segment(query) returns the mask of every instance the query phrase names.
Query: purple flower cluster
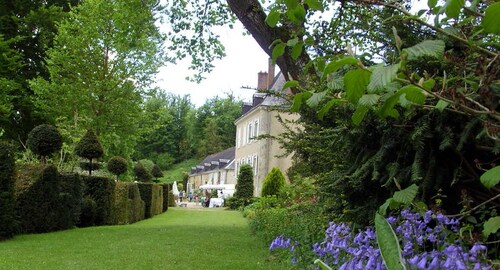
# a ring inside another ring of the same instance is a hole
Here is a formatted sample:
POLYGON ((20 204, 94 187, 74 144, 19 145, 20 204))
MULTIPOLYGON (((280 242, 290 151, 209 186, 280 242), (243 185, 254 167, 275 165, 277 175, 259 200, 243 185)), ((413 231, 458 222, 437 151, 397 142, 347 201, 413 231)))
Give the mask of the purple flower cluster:
MULTIPOLYGON (((401 245, 403 258, 409 269, 451 269, 455 270, 468 269, 480 269, 487 270, 492 268, 486 262, 486 247, 478 243, 474 244, 470 249, 465 248, 461 241, 452 237, 459 229, 459 220, 451 219, 439 213, 438 214, 428 211, 423 215, 404 209, 397 218, 392 216, 386 220, 392 225, 401 245)), ((337 266, 339 270, 350 269, 386 269, 377 245, 375 231, 371 227, 354 235, 348 224, 331 222, 325 233, 325 238, 323 242, 313 244, 312 249, 322 261, 331 266, 337 266)), ((275 239, 269 249, 282 248, 289 248, 292 254, 297 243, 291 244, 292 240, 282 235, 275 239)))
MULTIPOLYGON (((279 248, 287 249, 288 248, 291 254, 294 254, 295 252, 295 247, 300 243, 296 242, 295 241, 292 245, 291 242, 292 240, 289 238, 285 238, 284 235, 281 235, 274 239, 269 248, 271 250, 279 248)), ((296 256, 293 256, 292 259, 292 264, 296 264, 296 256)))

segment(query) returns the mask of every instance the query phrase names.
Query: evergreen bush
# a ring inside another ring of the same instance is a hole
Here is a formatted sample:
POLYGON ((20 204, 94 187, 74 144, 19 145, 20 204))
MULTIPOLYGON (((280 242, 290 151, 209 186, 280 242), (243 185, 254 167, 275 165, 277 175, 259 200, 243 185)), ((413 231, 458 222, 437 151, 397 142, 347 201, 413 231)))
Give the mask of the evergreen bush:
POLYGON ((158 165, 155 164, 152 169, 151 173, 153 177, 157 179, 163 177, 163 173, 161 169, 158 165))
MULTIPOLYGON (((84 184, 84 196, 89 198, 96 203, 95 216, 94 220, 93 225, 108 225, 113 224, 113 210, 115 185, 116 185, 115 181, 109 178, 105 177, 86 176, 82 176, 84 184)), ((83 218, 87 217, 92 217, 86 213, 85 214, 82 208, 82 212, 81 223, 84 224, 93 224, 83 218)), ((87 199, 88 207, 93 204, 87 199)), ((84 209, 87 210, 91 210, 91 214, 94 210, 88 208, 84 209)))
POLYGON ((116 175, 117 178, 122 174, 128 171, 128 164, 127 160, 122 157, 118 156, 114 156, 108 161, 107 166, 108 171, 109 171, 115 175, 116 175))
POLYGON ((57 151, 61 149, 62 145, 62 137, 57 129, 51 125, 44 124, 37 126, 28 134, 27 145, 30 150, 37 155, 41 156, 43 164, 46 160, 46 157, 57 151))
POLYGON ((253 197, 254 188, 253 175, 253 170, 251 166, 247 164, 245 164, 240 167, 240 171, 238 175, 236 189, 234 196, 237 198, 244 199, 248 199, 253 197))
POLYGON ((151 211, 152 207, 152 202, 153 198, 152 193, 152 188, 153 184, 151 183, 137 183, 139 190, 141 198, 144 201, 145 205, 145 218, 149 218, 153 216, 151 211))
POLYGON ((83 184, 81 176, 78 174, 59 174, 60 184, 61 205, 62 211, 61 215, 65 216, 61 221, 60 228, 71 228, 77 225, 79 222, 83 200, 83 184))
POLYGON ((127 183, 129 189, 128 194, 131 205, 132 206, 128 209, 130 210, 129 217, 129 223, 133 223, 144 219, 145 217, 145 203, 141 198, 140 192, 137 183, 127 183))
POLYGON ((161 186, 163 190, 163 202, 162 211, 164 212, 168 210, 169 202, 169 193, 170 193, 169 189, 169 185, 167 184, 166 184, 161 185, 161 186))
POLYGON ((151 177, 151 175, 142 164, 141 162, 137 162, 135 165, 133 170, 136 177, 138 181, 145 182, 151 182, 152 175, 151 177))
POLYGON ((131 213, 130 208, 132 206, 128 195, 129 191, 128 183, 122 182, 117 182, 115 188, 114 196, 115 195, 113 207, 113 224, 118 225, 128 224, 131 223, 129 215, 131 213))
POLYGON ((16 184, 16 214, 19 218, 22 233, 40 233, 53 231, 61 229, 61 224, 71 224, 69 220, 61 221, 72 216, 63 212, 60 193, 60 182, 56 167, 52 165, 47 166, 43 164, 37 165, 29 165, 21 166, 17 175, 16 184))
POLYGON ((280 191, 285 185, 285 178, 283 174, 279 168, 278 167, 274 167, 271 171, 266 177, 263 183, 262 192, 261 196, 262 195, 263 197, 268 196, 277 196, 280 192, 280 191))
POLYGON ((14 172, 15 168, 14 155, 12 148, 8 145, 0 142, 0 206, 0 241, 6 239, 13 237, 17 229, 17 223, 15 217, 14 185, 14 172))
POLYGON ((88 130, 86 133, 78 143, 75 148, 75 152, 77 156, 88 159, 90 164, 88 167, 89 175, 91 175, 93 166, 92 165, 92 160, 99 158, 103 156, 103 149, 96 135, 92 130, 88 130))

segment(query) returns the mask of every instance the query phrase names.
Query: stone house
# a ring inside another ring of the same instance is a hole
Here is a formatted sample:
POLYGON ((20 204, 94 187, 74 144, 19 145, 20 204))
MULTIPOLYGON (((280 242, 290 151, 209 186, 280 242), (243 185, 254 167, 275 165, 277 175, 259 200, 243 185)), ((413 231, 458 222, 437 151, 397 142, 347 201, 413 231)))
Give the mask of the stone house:
POLYGON ((231 147, 220 152, 208 156, 199 163, 196 167, 192 167, 189 175, 187 191, 189 192, 199 188, 202 185, 207 184, 211 184, 215 185, 220 184, 236 184, 234 169, 235 147, 231 147))
POLYGON ((284 174, 292 164, 292 159, 291 155, 284 157, 279 157, 284 151, 278 142, 270 138, 264 138, 256 139, 258 136, 265 135, 277 136, 286 130, 278 120, 278 116, 283 119, 292 120, 296 120, 299 116, 293 113, 289 113, 284 110, 279 110, 287 107, 286 101, 283 98, 267 94, 270 92, 280 93, 284 95, 290 94, 289 88, 282 92, 282 87, 285 82, 284 76, 280 73, 274 77, 274 65, 269 64, 268 72, 260 72, 258 75, 258 92, 253 95, 252 103, 244 103, 242 109, 242 116, 235 120, 236 129, 235 168, 235 179, 242 164, 250 164, 254 170, 254 196, 260 196, 263 182, 265 178, 273 167, 279 167, 284 174))

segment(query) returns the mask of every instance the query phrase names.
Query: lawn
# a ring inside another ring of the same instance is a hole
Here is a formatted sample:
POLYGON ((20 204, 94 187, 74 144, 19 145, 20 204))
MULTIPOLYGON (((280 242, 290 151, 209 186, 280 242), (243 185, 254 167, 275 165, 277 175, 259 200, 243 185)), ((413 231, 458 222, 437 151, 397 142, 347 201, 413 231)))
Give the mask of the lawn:
POLYGON ((177 180, 177 183, 182 183, 182 174, 185 172, 189 173, 191 171, 191 167, 197 166, 200 161, 201 160, 195 159, 190 159, 173 165, 169 170, 165 171, 163 171, 164 175, 160 180, 161 182, 168 183, 172 183, 177 180))
POLYGON ((42 234, 17 236, 12 240, 0 242, 0 269, 174 269, 178 270, 211 269, 286 269, 289 268, 272 259, 266 246, 258 239, 251 235, 247 222, 241 215, 241 213, 222 209, 200 209, 170 208, 167 212, 153 218, 130 225, 93 227, 42 234))

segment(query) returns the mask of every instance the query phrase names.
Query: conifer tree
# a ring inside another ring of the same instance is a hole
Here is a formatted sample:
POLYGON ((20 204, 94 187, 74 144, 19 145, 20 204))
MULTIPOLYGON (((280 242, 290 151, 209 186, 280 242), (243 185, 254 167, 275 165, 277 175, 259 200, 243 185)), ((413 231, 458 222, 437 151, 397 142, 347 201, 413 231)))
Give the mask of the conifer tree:
POLYGON ((274 167, 271 171, 266 177, 263 183, 262 192, 262 196, 269 196, 278 195, 281 189, 285 184, 285 178, 283 174, 279 168, 278 167, 274 167))
POLYGON ((83 137, 75 147, 75 152, 77 156, 84 158, 89 159, 89 167, 88 165, 89 174, 90 176, 93 169, 92 160, 99 158, 103 156, 103 149, 96 135, 93 131, 89 129, 83 137))
POLYGON ((240 167, 240 169, 237 180, 236 191, 234 195, 235 197, 243 199, 249 199, 253 197, 254 184, 253 181, 253 170, 251 166, 247 164, 245 164, 240 167))

